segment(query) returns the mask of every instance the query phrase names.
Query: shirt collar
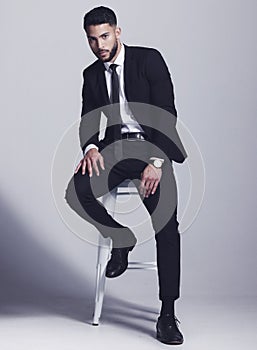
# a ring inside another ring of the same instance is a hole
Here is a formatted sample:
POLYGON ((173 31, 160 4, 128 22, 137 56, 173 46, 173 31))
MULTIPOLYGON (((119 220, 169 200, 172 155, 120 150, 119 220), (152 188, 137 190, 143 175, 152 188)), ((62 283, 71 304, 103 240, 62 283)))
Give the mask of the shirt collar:
POLYGON ((125 48, 123 44, 121 42, 121 49, 117 57, 114 62, 104 62, 104 67, 105 65, 106 70, 109 70, 111 64, 115 63, 116 64, 120 66, 122 66, 124 64, 125 56, 125 48))

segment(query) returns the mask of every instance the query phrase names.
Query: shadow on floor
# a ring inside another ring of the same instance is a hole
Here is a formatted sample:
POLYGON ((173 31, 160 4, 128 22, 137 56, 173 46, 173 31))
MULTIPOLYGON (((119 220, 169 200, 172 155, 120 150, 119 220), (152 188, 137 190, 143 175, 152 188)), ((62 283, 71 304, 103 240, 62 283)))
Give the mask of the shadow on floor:
MULTIPOLYGON (((33 238, 34 233, 32 232, 30 227, 25 225, 21 220, 14 216, 12 210, 2 201, 0 201, 0 219, 1 223, 0 254, 0 317, 9 315, 22 316, 49 313, 65 315, 80 320, 84 319, 88 304, 86 300, 92 300, 94 291, 94 286, 87 276, 81 276, 77 273, 64 261, 57 257, 33 238), (72 302, 67 304, 63 301, 72 298, 72 302)), ((39 228, 37 234, 44 235, 43 229, 39 228)))
MULTIPOLYGON (((49 252, 34 239, 30 228, 13 216, 12 212, 4 203, 0 202, 1 237, 0 248, 0 318, 40 316, 49 315, 66 317, 91 326, 94 307, 94 283, 88 279, 86 275, 81 278, 75 273, 71 269, 68 265, 49 252)), ((112 324, 118 327, 133 329, 154 336, 153 324, 158 317, 158 310, 146 307, 141 304, 136 304, 119 298, 105 295, 101 324, 112 324), (142 326, 142 320, 146 322, 146 326, 142 326), (148 327, 147 322, 153 323, 148 327)), ((42 230, 37 234, 43 234, 42 230)))

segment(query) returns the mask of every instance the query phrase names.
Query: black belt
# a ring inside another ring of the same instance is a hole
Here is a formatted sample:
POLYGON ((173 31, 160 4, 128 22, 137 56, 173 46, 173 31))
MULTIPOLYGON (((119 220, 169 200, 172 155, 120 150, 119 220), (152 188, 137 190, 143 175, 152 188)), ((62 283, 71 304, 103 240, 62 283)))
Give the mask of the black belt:
POLYGON ((146 138, 144 134, 139 132, 128 132, 126 133, 122 133, 121 136, 122 139, 133 140, 146 140, 146 138))

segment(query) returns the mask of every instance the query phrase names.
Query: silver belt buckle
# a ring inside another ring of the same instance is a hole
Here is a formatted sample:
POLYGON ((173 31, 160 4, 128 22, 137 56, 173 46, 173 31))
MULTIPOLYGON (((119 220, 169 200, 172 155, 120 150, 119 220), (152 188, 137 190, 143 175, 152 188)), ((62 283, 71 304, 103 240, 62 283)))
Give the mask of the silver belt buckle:
POLYGON ((142 134, 138 133, 137 136, 138 137, 132 138, 128 138, 129 141, 145 141, 145 140, 142 134))
POLYGON ((145 139, 143 135, 141 133, 140 136, 138 139, 140 141, 145 141, 145 139))

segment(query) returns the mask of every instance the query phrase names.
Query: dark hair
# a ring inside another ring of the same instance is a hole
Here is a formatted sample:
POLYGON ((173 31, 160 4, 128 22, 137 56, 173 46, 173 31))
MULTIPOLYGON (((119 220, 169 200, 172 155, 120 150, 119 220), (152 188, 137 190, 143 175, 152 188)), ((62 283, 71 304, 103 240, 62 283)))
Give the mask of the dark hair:
POLYGON ((109 8, 102 6, 93 9, 86 13, 84 17, 84 27, 85 31, 87 27, 91 25, 97 25, 107 23, 111 25, 112 26, 116 26, 117 24, 117 19, 115 14, 114 11, 109 8))

